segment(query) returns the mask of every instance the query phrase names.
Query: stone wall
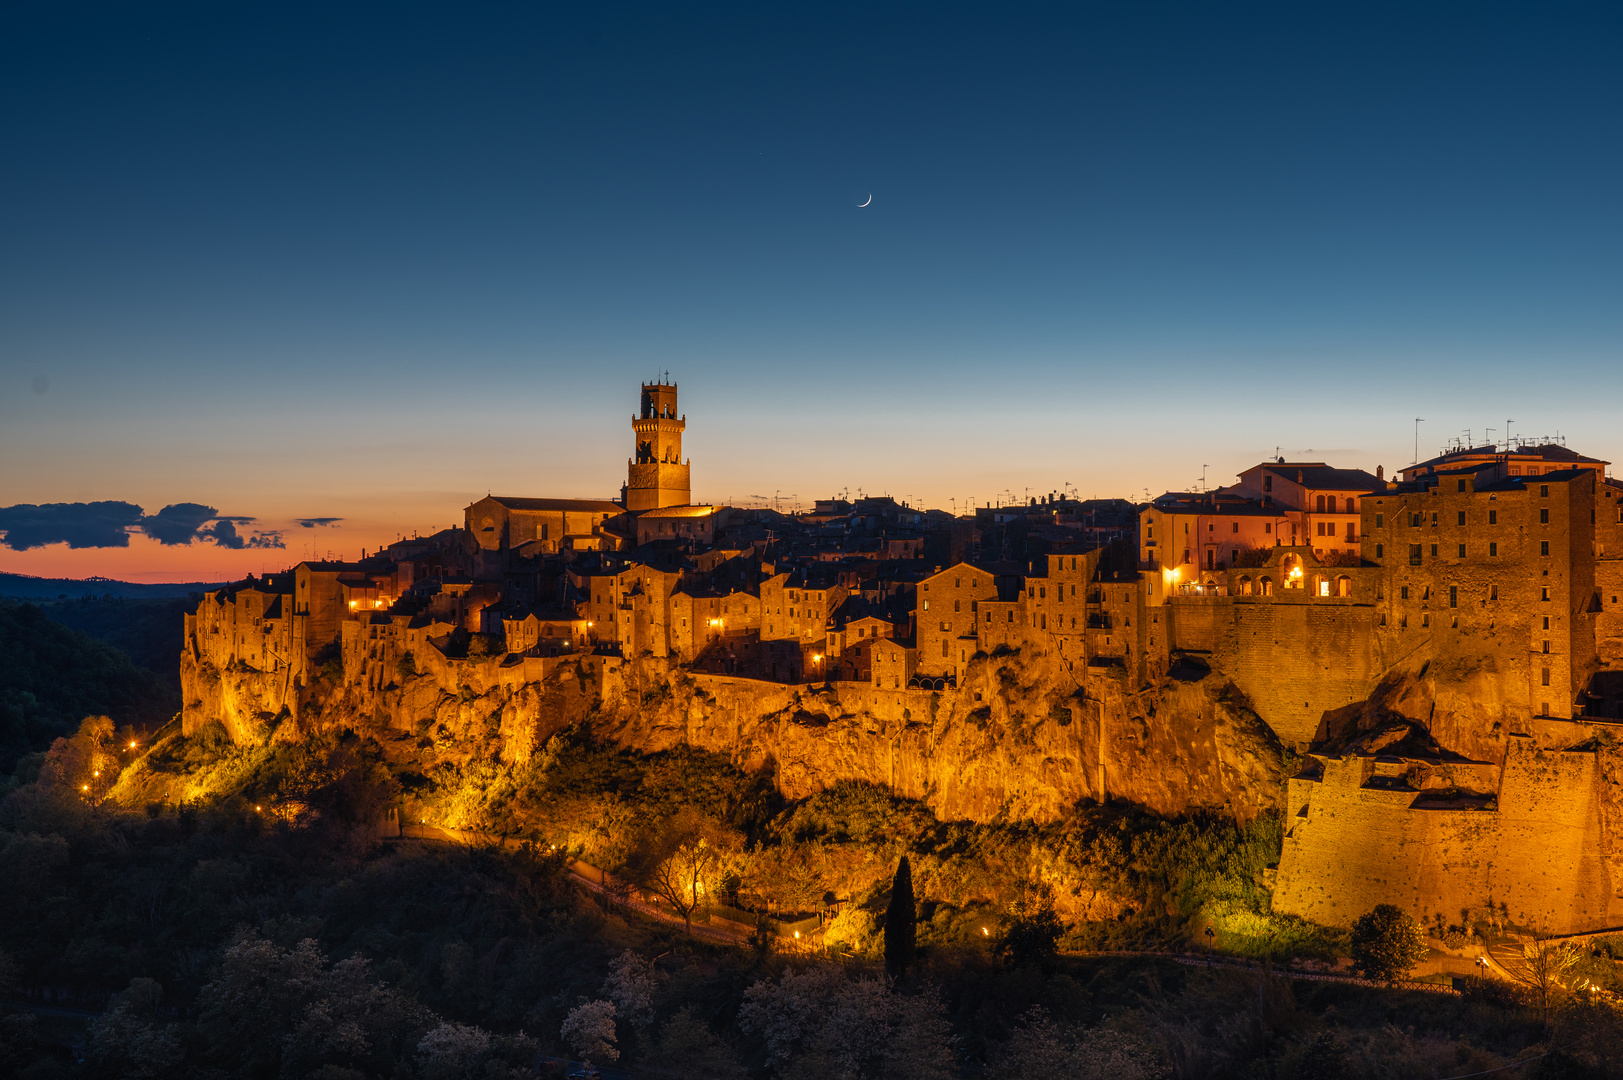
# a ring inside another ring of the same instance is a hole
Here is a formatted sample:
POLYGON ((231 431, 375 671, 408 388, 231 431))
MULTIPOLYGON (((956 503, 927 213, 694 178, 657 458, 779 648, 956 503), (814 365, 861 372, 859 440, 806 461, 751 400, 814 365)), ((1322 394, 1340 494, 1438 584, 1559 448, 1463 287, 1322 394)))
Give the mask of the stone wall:
POLYGON ((1510 738, 1497 790, 1482 800, 1447 790, 1418 791, 1377 771, 1383 759, 1359 756, 1323 759, 1323 776, 1290 779, 1285 839, 1274 898, 1274 909, 1331 924, 1348 924, 1378 903, 1397 903, 1426 923, 1439 911, 1449 922, 1459 922, 1462 910, 1504 905, 1513 924, 1556 935, 1623 925, 1623 910, 1604 850, 1597 750, 1542 747, 1529 735, 1510 738))

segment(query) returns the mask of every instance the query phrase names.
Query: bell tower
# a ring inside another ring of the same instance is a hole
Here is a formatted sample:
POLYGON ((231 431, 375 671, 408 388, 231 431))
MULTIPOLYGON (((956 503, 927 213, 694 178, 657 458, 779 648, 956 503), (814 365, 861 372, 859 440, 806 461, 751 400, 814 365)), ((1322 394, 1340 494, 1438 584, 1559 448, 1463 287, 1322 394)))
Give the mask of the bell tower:
POLYGON ((685 429, 685 417, 679 416, 677 409, 677 386, 673 383, 642 384, 640 410, 632 419, 635 441, 635 453, 628 463, 628 479, 624 504, 628 511, 637 512, 690 503, 690 463, 682 459, 682 436, 685 429))

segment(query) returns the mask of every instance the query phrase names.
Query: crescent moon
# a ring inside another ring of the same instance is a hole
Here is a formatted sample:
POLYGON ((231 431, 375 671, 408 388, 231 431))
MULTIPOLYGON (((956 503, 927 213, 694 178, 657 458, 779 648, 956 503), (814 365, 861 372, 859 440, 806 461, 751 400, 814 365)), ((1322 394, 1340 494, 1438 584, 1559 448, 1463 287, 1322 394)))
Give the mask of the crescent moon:
POLYGON ((871 204, 872 198, 871 192, 866 202, 859 204, 859 208, 866 207, 871 204))

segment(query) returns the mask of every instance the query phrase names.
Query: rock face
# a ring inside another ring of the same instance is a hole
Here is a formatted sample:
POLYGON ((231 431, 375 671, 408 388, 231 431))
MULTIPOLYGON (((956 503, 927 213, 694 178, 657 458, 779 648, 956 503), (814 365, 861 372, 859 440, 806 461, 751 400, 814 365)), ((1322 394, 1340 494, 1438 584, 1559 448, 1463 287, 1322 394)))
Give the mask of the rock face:
POLYGON ((215 719, 240 743, 295 737, 329 726, 424 739, 465 759, 521 763, 561 729, 585 720, 599 736, 646 753, 686 743, 726 755, 746 769, 768 769, 785 797, 800 798, 843 780, 869 781, 925 802, 943 819, 1052 819, 1081 800, 1123 799, 1169 815, 1199 809, 1246 819, 1280 804, 1282 755, 1277 739, 1225 677, 1201 672, 1133 690, 1112 679, 1091 681, 1094 691, 1084 696, 1062 666, 1016 652, 975 660, 960 687, 939 692, 880 690, 866 684, 790 685, 685 672, 651 657, 627 662, 593 657, 557 664, 538 681, 516 680, 500 660, 458 662, 373 690, 361 679, 322 678, 309 687, 287 686, 251 670, 218 671, 188 657, 182 668, 188 731, 215 719))

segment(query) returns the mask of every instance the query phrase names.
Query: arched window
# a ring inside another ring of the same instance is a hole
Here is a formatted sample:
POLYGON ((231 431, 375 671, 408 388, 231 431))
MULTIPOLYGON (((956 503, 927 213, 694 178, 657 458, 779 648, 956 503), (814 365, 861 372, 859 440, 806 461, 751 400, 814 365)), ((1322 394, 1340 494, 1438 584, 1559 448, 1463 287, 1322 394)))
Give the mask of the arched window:
POLYGON ((1284 587, 1290 589, 1302 588, 1304 583, 1304 571, 1301 557, 1294 554, 1288 554, 1281 562, 1281 570, 1283 577, 1284 587))
POLYGON ((1352 593, 1351 579, 1347 576, 1343 575, 1337 578, 1335 584, 1335 595, 1339 597, 1350 597, 1352 593))
POLYGON ((1241 576, 1239 583, 1239 591, 1241 595, 1252 595, 1253 589, 1253 584, 1252 579, 1248 576, 1241 576))
POLYGON ((1316 511, 1321 513, 1326 512, 1326 496, 1321 495, 1316 498, 1316 511))
POLYGON ((1271 578, 1265 576, 1260 579, 1260 594, 1264 596, 1269 596, 1273 595, 1273 582, 1271 578))

